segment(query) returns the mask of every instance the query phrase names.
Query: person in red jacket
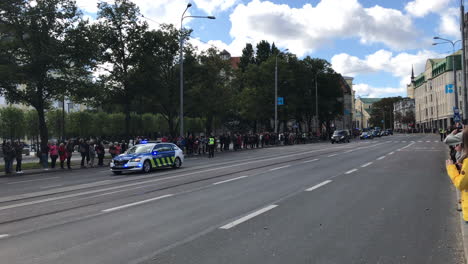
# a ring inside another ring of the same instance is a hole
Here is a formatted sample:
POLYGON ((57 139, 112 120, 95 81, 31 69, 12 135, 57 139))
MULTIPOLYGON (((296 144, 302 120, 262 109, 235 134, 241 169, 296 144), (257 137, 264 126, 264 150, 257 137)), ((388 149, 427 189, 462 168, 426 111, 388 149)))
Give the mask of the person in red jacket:
POLYGON ((67 151, 65 147, 65 145, 64 143, 60 143, 58 150, 58 151, 60 162, 61 169, 64 169, 64 162, 67 158, 67 151))
POLYGON ((58 157, 58 149, 54 142, 52 142, 49 147, 49 151, 52 162, 51 160, 51 168, 54 169, 55 167, 56 161, 58 157))

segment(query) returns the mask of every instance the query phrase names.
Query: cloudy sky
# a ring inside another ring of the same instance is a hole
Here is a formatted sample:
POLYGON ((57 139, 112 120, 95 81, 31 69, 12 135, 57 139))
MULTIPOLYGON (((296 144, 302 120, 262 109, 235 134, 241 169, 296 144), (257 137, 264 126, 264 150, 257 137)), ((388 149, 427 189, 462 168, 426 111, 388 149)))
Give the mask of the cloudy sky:
MULTIPOLYGON (((406 96, 406 85, 409 81, 412 64, 417 75, 423 70, 426 59, 441 57, 452 51, 451 45, 432 46, 432 37, 439 36, 456 40, 460 39, 459 26, 459 0, 416 0, 412 1, 394 0, 244 0, 190 0, 193 5, 189 10, 189 15, 215 15, 217 20, 198 19, 184 20, 184 26, 193 29, 191 42, 203 50, 211 45, 227 50, 234 56, 238 56, 247 42, 256 43, 263 39, 275 44, 280 48, 287 48, 300 57, 309 56, 324 58, 331 62, 335 70, 343 75, 355 77, 354 88, 359 96, 379 97, 399 95, 406 96)), ((151 27, 157 28, 159 23, 172 23, 179 27, 181 15, 189 0, 133 0, 140 8, 151 27)), ((88 17, 95 17, 97 0, 77 0, 78 5, 88 17)))

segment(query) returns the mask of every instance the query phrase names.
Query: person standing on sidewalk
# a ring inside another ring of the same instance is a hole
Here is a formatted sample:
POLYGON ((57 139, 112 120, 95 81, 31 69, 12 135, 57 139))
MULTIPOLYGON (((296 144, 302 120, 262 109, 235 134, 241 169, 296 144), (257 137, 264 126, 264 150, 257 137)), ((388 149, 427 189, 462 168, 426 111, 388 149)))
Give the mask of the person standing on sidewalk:
POLYGON ((102 142, 99 142, 96 147, 95 149, 98 157, 98 166, 102 166, 104 165, 103 162, 104 157, 105 153, 105 150, 102 142))
POLYGON ((467 157, 468 149, 468 128, 465 128, 462 135, 463 153, 462 157, 455 163, 450 159, 446 160, 446 166, 447 172, 452 182, 457 189, 460 190, 462 211, 464 221, 468 223, 468 174, 467 176, 468 170, 468 161, 467 157), (459 167, 461 165, 460 171, 457 167, 457 163, 459 167))
POLYGON ((210 136, 208 140, 209 156, 209 158, 213 158, 214 156, 215 146, 216 142, 215 144, 215 138, 214 136, 210 136))
POLYGON ((4 141, 2 145, 2 152, 4 157, 5 167, 5 173, 7 174, 11 174, 12 170, 12 156, 14 156, 13 151, 13 149, 10 143, 11 142, 8 142, 4 141))
POLYGON ((94 162, 96 155, 95 146, 94 142, 91 142, 89 146, 90 165, 91 168, 95 167, 94 166, 94 162))
POLYGON ((80 139, 79 150, 79 151, 81 155, 81 168, 85 168, 85 160, 87 157, 88 151, 89 149, 86 143, 83 139, 80 139))
POLYGON ((64 143, 60 143, 58 150, 59 157, 60 161, 60 165, 61 169, 64 169, 64 163, 66 159, 67 152, 65 146, 65 144, 64 143))
POLYGON ((67 167, 69 169, 71 169, 71 159, 74 149, 74 144, 72 140, 69 140, 66 145, 65 147, 66 151, 67 167))
POLYGON ((16 158, 16 173, 18 174, 22 174, 23 172, 21 167, 22 163, 22 159, 23 145, 22 143, 18 141, 19 142, 15 142, 14 146, 16 158))
POLYGON ((51 168, 54 169, 55 169, 56 161, 58 157, 58 149, 55 143, 53 141, 50 145, 49 149, 51 160, 51 168))

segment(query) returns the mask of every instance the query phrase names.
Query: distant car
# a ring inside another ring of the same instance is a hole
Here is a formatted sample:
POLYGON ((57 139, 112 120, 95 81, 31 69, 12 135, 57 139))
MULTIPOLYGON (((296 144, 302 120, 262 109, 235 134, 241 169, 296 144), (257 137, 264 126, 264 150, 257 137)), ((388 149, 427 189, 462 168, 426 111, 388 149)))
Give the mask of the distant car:
POLYGON ((350 142, 350 135, 348 131, 346 130, 335 130, 331 138, 331 142, 332 144, 342 142, 350 142))
POLYGON ((386 131, 388 134, 389 135, 393 135, 393 130, 391 129, 387 129, 386 131))
POLYGON ((141 171, 148 174, 152 169, 165 167, 180 168, 184 160, 184 155, 182 150, 174 144, 170 143, 145 143, 143 144, 138 144, 130 148, 124 153, 113 158, 110 165, 111 171, 115 174, 120 174, 125 171, 141 171))
POLYGON ((371 133, 369 132, 364 132, 360 135, 360 139, 362 140, 369 139, 373 139, 373 137, 371 133))
POLYGON ((375 130, 372 132, 372 136, 375 137, 381 137, 381 131, 379 130, 375 130))

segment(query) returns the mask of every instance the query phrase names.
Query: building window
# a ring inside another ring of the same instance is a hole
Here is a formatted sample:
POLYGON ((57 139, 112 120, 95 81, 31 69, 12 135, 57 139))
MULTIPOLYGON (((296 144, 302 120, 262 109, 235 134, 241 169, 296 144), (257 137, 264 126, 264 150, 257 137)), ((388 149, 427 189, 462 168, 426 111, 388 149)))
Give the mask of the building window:
POLYGON ((430 102, 434 101, 433 100, 433 97, 431 93, 430 98, 430 102))

